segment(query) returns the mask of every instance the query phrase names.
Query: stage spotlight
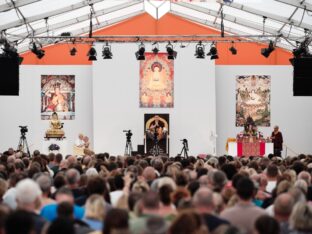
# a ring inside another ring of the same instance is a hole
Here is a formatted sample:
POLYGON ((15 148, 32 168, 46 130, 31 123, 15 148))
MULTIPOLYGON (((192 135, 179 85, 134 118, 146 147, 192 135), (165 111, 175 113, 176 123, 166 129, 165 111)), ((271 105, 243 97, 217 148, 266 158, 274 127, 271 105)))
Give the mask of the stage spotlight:
POLYGON ((159 47, 158 42, 154 42, 152 45, 155 47, 152 49, 152 51, 154 54, 158 54, 159 50, 159 47))
POLYGON ((88 52, 87 56, 90 58, 87 60, 92 61, 96 61, 97 59, 97 53, 94 47, 92 46, 88 52))
POLYGON ((175 50, 174 52, 173 45, 169 42, 167 46, 166 47, 168 55, 167 59, 168 58, 169 60, 173 60, 177 57, 177 53, 175 50))
POLYGON ((145 47, 142 41, 140 45, 139 44, 139 48, 138 50, 135 54, 137 60, 145 60, 145 47))
POLYGON ((212 60, 218 59, 219 58, 217 49, 215 44, 214 41, 211 45, 211 47, 209 53, 206 55, 211 57, 209 58, 212 60))
POLYGON ((45 55, 45 51, 40 48, 38 48, 35 42, 33 42, 31 50, 37 57, 38 58, 40 59, 44 57, 45 55))
POLYGON ((103 48, 102 55, 103 59, 112 59, 113 54, 112 54, 111 50, 111 46, 106 43, 107 44, 103 46, 103 48))
POLYGON ((275 50, 273 41, 270 41, 268 48, 263 48, 261 49, 261 53, 264 57, 268 58, 273 51, 275 50))
POLYGON ((205 47, 200 40, 199 42, 196 46, 196 49, 195 54, 196 58, 204 59, 205 57, 205 47))
POLYGON ((75 56, 77 52, 77 50, 74 46, 70 51, 70 55, 73 56, 75 56))
POLYGON ((232 54, 232 55, 236 55, 237 54, 237 50, 234 46, 234 42, 232 42, 232 45, 229 49, 232 54))

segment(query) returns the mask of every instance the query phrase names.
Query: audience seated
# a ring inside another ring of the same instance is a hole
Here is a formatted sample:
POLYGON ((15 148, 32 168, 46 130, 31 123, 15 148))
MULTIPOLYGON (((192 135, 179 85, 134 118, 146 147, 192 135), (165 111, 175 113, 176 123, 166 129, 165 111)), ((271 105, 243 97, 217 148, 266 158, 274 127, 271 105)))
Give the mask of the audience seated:
POLYGON ((305 234, 312 233, 312 189, 311 185, 312 155, 300 155, 296 157, 281 159, 271 155, 267 158, 252 157, 246 158, 235 158, 228 156, 215 157, 211 156, 196 158, 191 156, 187 158, 158 156, 158 157, 140 155, 128 157, 108 155, 108 153, 85 156, 80 160, 71 155, 51 154, 47 156, 35 150, 31 156, 11 149, 0 155, 0 234, 90 234, 108 234, 112 233, 131 234, 204 234, 208 233, 259 234, 305 234))

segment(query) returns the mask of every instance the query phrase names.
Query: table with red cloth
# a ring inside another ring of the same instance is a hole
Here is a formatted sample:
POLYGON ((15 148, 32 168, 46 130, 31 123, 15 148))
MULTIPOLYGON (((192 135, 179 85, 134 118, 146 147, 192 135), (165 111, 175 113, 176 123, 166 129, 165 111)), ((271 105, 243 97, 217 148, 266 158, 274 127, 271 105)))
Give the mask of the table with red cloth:
POLYGON ((245 156, 247 157, 252 156, 262 156, 267 155, 271 153, 273 154, 273 143, 266 142, 265 140, 258 140, 250 141, 238 140, 235 142, 229 142, 229 145, 228 154, 232 156, 236 156, 240 157, 245 156))

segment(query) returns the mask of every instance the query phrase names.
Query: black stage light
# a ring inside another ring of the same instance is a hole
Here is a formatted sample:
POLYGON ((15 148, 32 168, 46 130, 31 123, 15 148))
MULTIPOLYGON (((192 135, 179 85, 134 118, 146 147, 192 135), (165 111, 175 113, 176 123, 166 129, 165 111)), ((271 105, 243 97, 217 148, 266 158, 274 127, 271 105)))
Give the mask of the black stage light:
POLYGON ((232 54, 232 55, 236 55, 237 54, 237 50, 234 46, 234 42, 232 42, 232 45, 229 49, 232 54))
POLYGON ((103 48, 102 55, 103 59, 112 59, 113 54, 112 54, 111 50, 111 46, 106 43, 105 47, 104 45, 103 48))
POLYGON ((40 59, 44 57, 45 55, 45 51, 40 48, 38 48, 35 42, 33 42, 31 50, 37 57, 38 58, 40 59))
POLYGON ((204 59, 205 57, 205 47, 200 40, 199 42, 196 46, 196 49, 195 54, 196 58, 204 59))
POLYGON ((137 52, 135 54, 137 60, 145 60, 145 47, 143 43, 143 41, 139 46, 139 48, 137 52))
POLYGON ((177 53, 175 50, 174 52, 173 45, 169 42, 167 46, 166 47, 168 55, 168 57, 166 57, 170 60, 172 60, 176 59, 177 55, 177 53))
POLYGON ((273 41, 270 41, 268 48, 263 48, 261 49, 261 53, 264 57, 268 58, 273 51, 275 50, 274 46, 273 41))
POLYGON ((88 52, 87 56, 90 58, 87 60, 92 61, 96 61, 97 59, 97 53, 94 47, 92 46, 88 52))
POLYGON ((74 46, 70 51, 70 55, 73 56, 75 56, 77 52, 77 50, 74 46))
POLYGON ((211 57, 209 58, 212 60, 218 59, 219 58, 217 49, 215 45, 215 43, 212 43, 209 53, 206 55, 211 57))
POLYGON ((158 54, 159 50, 159 47, 158 42, 155 42, 151 45, 155 47, 153 48, 152 51, 154 54, 158 54))

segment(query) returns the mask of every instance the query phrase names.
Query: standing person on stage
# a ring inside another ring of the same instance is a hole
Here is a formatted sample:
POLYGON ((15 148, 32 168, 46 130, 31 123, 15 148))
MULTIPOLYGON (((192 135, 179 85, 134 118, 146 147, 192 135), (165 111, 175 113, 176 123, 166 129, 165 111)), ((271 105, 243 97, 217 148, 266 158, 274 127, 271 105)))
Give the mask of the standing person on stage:
POLYGON ((274 130, 271 135, 271 139, 274 145, 274 155, 277 156, 281 157, 281 152, 283 149, 283 138, 282 134, 279 130, 279 128, 280 127, 276 126, 275 125, 274 130))

